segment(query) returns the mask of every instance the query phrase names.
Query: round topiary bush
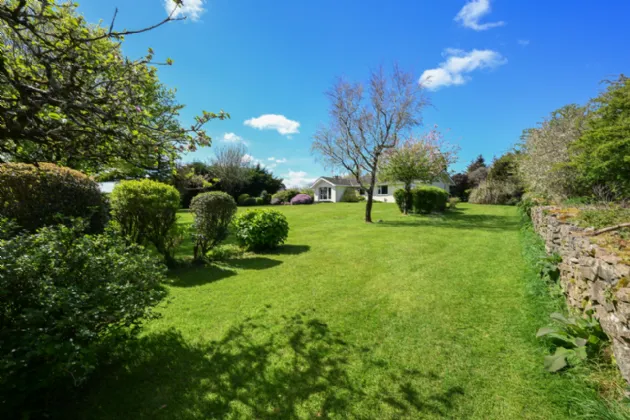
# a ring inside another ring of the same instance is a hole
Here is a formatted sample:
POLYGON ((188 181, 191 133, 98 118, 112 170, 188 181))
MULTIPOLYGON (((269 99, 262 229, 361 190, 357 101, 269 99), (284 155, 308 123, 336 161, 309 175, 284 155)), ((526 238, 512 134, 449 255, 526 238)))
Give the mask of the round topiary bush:
POLYGON ((238 196, 237 202, 239 206, 245 206, 246 201, 251 198, 249 194, 248 194, 245 193, 238 196))
POLYGON ((270 209, 254 209, 237 215, 233 223, 235 235, 240 245, 255 250, 272 249, 285 242, 288 236, 289 226, 285 215, 279 211, 270 209))
POLYGON ((105 201, 97 183, 86 175, 78 171, 48 163, 41 163, 37 166, 21 163, 6 163, 0 165, 0 217, 12 219, 22 228, 32 232, 41 227, 66 222, 70 218, 83 218, 89 221, 89 227, 88 231, 92 233, 102 231, 107 219, 107 213, 105 209, 105 201))
POLYGON ((179 233, 176 225, 177 213, 180 203, 180 195, 175 187, 155 181, 145 179, 141 180, 123 181, 114 188, 110 197, 110 202, 112 218, 120 232, 133 242, 145 245, 149 243, 153 244, 158 252, 164 256, 166 262, 170 264, 173 260, 173 254, 178 241, 179 233))
POLYGON ((233 198, 227 193, 217 191, 199 194, 192 199, 190 208, 194 215, 193 230, 194 228, 193 239, 195 244, 194 249, 194 256, 195 260, 200 260, 209 250, 217 245, 227 237, 230 224, 237 209, 237 205, 233 198))
POLYGON ((413 201, 413 208, 415 212, 420 213, 443 212, 445 211, 448 200, 448 193, 444 190, 440 188, 432 186, 420 186, 422 187, 417 187, 412 191, 413 201))
POLYGON ((257 206, 261 206, 265 204, 264 201, 265 200, 261 197, 257 197, 256 199, 255 197, 255 203, 257 206))
POLYGON ((291 199, 291 204, 294 205, 311 204, 313 203, 313 199, 310 195, 304 194, 298 194, 291 199))

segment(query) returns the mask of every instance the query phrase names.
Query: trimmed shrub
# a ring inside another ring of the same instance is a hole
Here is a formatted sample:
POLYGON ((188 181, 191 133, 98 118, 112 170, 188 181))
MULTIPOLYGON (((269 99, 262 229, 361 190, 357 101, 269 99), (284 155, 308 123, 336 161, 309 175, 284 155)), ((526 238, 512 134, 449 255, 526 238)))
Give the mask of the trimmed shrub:
POLYGON ((358 198, 358 202, 362 202, 366 201, 366 197, 365 196, 359 195, 358 198))
POLYGON ((279 199, 281 203, 289 203, 293 197, 294 197, 300 193, 300 191, 296 189, 286 189, 281 191, 280 191, 273 195, 273 198, 275 198, 279 199))
POLYGON ((300 194, 304 194, 309 195, 314 201, 315 194, 314 190, 311 188, 304 188, 300 190, 300 194))
POLYGON ((304 194, 298 194, 292 198, 290 202, 293 205, 313 204, 313 199, 310 195, 304 194))
POLYGON ((262 197, 259 197, 255 198, 255 205, 260 206, 264 205, 265 204, 263 199, 262 197))
POLYGON ((408 195, 404 188, 399 188, 394 190, 393 196, 396 203, 401 213, 405 213, 405 208, 408 213, 413 211, 413 192, 408 195))
POLYGON ((74 227, 59 226, 42 228, 34 234, 24 233, 8 238, 6 221, 0 221, 0 251, 0 366, 0 392, 3 408, 16 412, 21 409, 31 410, 51 392, 63 393, 69 388, 82 384, 104 358, 110 359, 116 345, 133 338, 143 321, 155 317, 152 310, 166 294, 160 283, 166 280, 165 268, 150 252, 135 244, 130 245, 111 229, 100 235, 85 235, 86 222, 74 220, 74 227))
POLYGON ((195 260, 200 260, 211 249, 227 238, 231 221, 237 210, 237 205, 233 198, 228 194, 223 192, 208 192, 197 195, 192 199, 190 208, 194 215, 193 229, 194 251, 194 256, 195 260))
POLYGON ((359 202, 359 196, 357 190, 349 187, 345 189, 343 194, 340 200, 342 202, 359 202))
POLYGON ((69 218, 81 217, 89 220, 89 232, 101 232, 107 220, 107 214, 98 184, 86 175, 78 171, 48 163, 40 163, 38 167, 29 164, 19 163, 0 164, 0 216, 15 220, 19 226, 31 232, 41 227, 57 224, 61 222, 67 224, 69 218))
POLYGON ((416 213, 422 213, 441 212, 445 211, 448 198, 448 193, 444 190, 440 188, 432 186, 421 186, 415 188, 412 190, 413 202, 413 208, 416 213))
POLYGON ((285 242, 288 236, 289 226, 284 214, 279 211, 270 209, 254 209, 237 215, 233 223, 235 235, 240 245, 255 250, 272 249, 285 242))
POLYGON ((271 199, 270 204, 273 205, 278 205, 282 204, 282 202, 279 198, 275 197, 271 199))
POLYGON ((250 195, 245 193, 238 196, 237 202, 239 206, 243 206, 247 204, 244 203, 250 198, 250 195))
POLYGON ((180 195, 175 187, 155 181, 145 179, 143 180, 123 181, 114 188, 110 197, 112 219, 115 223, 116 228, 126 237, 133 242, 144 245, 152 244, 159 253, 164 256, 165 260, 168 264, 173 263, 175 249, 181 239, 181 234, 176 225, 177 213, 180 203, 180 195))

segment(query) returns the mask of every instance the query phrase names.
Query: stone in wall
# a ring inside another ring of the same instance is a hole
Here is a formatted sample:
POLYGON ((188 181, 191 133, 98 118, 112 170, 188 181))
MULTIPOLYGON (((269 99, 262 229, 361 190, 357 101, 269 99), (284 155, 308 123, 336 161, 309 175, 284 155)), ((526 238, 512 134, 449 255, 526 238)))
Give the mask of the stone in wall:
POLYGON ((548 253, 556 253, 562 257, 562 262, 559 266, 560 272, 560 283, 569 306, 580 312, 593 309, 603 329, 611 339, 615 358, 622 374, 626 381, 630 382, 630 283, 630 266, 621 262, 621 258, 592 243, 586 234, 586 230, 561 220, 554 213, 555 207, 534 207, 531 213, 532 220, 535 230, 543 239, 548 253))

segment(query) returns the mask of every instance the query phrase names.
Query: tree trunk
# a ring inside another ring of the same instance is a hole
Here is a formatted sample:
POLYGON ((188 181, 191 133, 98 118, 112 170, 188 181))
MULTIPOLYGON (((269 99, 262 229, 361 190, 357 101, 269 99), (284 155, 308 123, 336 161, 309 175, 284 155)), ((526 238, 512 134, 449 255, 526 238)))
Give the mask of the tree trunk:
POLYGON ((373 189, 372 189, 368 191, 368 195, 366 204, 365 221, 367 223, 372 223, 371 214, 373 202, 373 189))

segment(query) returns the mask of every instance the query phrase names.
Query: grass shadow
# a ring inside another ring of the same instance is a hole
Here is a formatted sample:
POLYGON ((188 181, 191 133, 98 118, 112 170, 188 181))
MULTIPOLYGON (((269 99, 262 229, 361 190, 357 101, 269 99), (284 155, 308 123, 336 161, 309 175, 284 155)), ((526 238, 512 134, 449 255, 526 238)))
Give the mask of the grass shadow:
POLYGON ((92 383, 90 392, 85 395, 80 404, 67 408, 64 418, 79 417, 89 413, 91 418, 256 418, 371 417, 384 410, 391 415, 416 417, 428 414, 449 416, 463 394, 463 388, 452 387, 440 392, 440 376, 434 373, 426 374, 408 369, 392 374, 361 360, 372 356, 371 352, 347 342, 341 333, 333 331, 327 323, 315 316, 314 311, 306 311, 290 316, 271 316, 265 310, 260 315, 247 319, 229 329, 220 340, 202 344, 190 344, 175 330, 146 336, 126 350, 127 362, 118 368, 104 373, 92 383), (364 378, 376 374, 383 374, 382 385, 376 388, 365 385, 364 378), (356 368, 373 370, 356 372, 356 368))
POLYGON ((218 267, 222 267, 234 269, 255 270, 262 270, 272 268, 282 264, 282 261, 267 258, 259 257, 248 257, 244 258, 233 258, 218 262, 213 264, 218 267))
POLYGON ((437 226, 446 228, 461 229, 487 230, 492 231, 518 231, 520 227, 520 223, 517 217, 489 214, 471 214, 467 213, 467 209, 455 209, 447 211, 443 214, 433 214, 427 215, 411 214, 407 216, 402 220, 386 220, 377 224, 377 226, 388 227, 404 227, 408 228, 414 226, 437 226))
POLYGON ((169 277, 173 286, 178 287, 194 287, 199 286, 217 281, 234 276, 238 273, 236 271, 227 267, 223 267, 215 265, 208 265, 210 266, 188 264, 184 267, 173 270, 169 273, 169 277))
POLYGON ((293 245, 287 244, 289 245, 283 245, 277 248, 261 252, 262 254, 275 255, 298 255, 310 251, 311 247, 308 245, 293 245))

